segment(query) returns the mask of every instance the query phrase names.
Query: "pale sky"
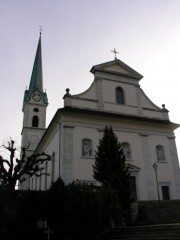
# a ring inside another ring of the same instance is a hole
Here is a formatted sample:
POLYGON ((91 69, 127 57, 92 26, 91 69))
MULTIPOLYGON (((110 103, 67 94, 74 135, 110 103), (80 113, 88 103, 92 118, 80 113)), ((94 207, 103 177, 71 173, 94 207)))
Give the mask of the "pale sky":
MULTIPOLYGON (((58 108, 63 107, 63 97, 66 88, 70 88, 70 94, 77 94, 86 90, 91 84, 94 76, 89 72, 92 66, 113 60, 114 56, 110 50, 116 48, 119 53, 117 57, 145 77, 140 82, 141 87, 149 98, 160 108, 163 103, 169 111, 170 121, 180 124, 180 109, 179 105, 180 99, 179 85, 180 77, 180 0, 0 0, 0 81, 1 85, 0 104, 0 145, 11 137, 21 146, 21 134, 23 117, 22 106, 25 89, 29 84, 39 36, 39 25, 43 26, 42 41, 43 74, 44 84, 49 100, 49 105, 47 111, 47 126, 58 108)), ((177 147, 180 159, 180 128, 175 131, 177 147)))

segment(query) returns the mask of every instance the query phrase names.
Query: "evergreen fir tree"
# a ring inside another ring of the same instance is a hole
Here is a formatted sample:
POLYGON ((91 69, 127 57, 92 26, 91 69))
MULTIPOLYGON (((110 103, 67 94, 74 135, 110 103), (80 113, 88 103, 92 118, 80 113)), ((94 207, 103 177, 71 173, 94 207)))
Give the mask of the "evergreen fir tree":
POLYGON ((99 140, 99 144, 95 153, 95 163, 93 167, 94 178, 104 186, 109 187, 118 191, 119 199, 121 203, 125 208, 129 208, 130 198, 130 177, 127 164, 126 163, 126 159, 120 142, 118 142, 118 138, 117 137, 113 131, 112 127, 107 128, 109 127, 105 126, 103 138, 99 140))

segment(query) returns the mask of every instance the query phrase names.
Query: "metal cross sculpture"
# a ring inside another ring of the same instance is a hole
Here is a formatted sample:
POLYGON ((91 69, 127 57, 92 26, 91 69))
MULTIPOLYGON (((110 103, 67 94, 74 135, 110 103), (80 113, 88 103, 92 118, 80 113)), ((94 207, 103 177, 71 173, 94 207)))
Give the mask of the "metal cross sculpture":
POLYGON ((115 59, 117 59, 116 55, 120 53, 118 52, 117 52, 115 48, 112 50, 110 51, 113 52, 115 55, 115 59))

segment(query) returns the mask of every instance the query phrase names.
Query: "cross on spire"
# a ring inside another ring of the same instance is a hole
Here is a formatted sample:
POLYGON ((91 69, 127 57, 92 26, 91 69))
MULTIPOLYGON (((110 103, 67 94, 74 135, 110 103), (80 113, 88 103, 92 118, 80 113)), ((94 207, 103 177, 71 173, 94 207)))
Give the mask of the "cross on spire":
POLYGON ((120 53, 118 52, 117 52, 115 48, 112 50, 110 51, 113 52, 115 55, 115 59, 117 59, 116 55, 120 53))

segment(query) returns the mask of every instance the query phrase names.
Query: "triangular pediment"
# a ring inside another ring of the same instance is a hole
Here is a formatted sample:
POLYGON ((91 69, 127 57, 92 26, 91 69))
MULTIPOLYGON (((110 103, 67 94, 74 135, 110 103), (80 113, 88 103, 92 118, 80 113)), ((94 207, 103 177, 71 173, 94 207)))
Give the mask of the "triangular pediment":
POLYGON ((127 76, 138 79, 141 79, 143 76, 127 65, 118 59, 116 59, 113 61, 108 62, 93 66, 91 70, 92 73, 99 72, 104 72, 119 75, 127 76))
POLYGON ((113 64, 113 65, 102 68, 102 69, 110 71, 114 71, 119 73, 119 72, 127 74, 130 74, 130 71, 129 71, 120 65, 118 64, 113 64))
POLYGON ((139 172, 140 170, 140 168, 130 163, 127 164, 130 172, 139 172))

